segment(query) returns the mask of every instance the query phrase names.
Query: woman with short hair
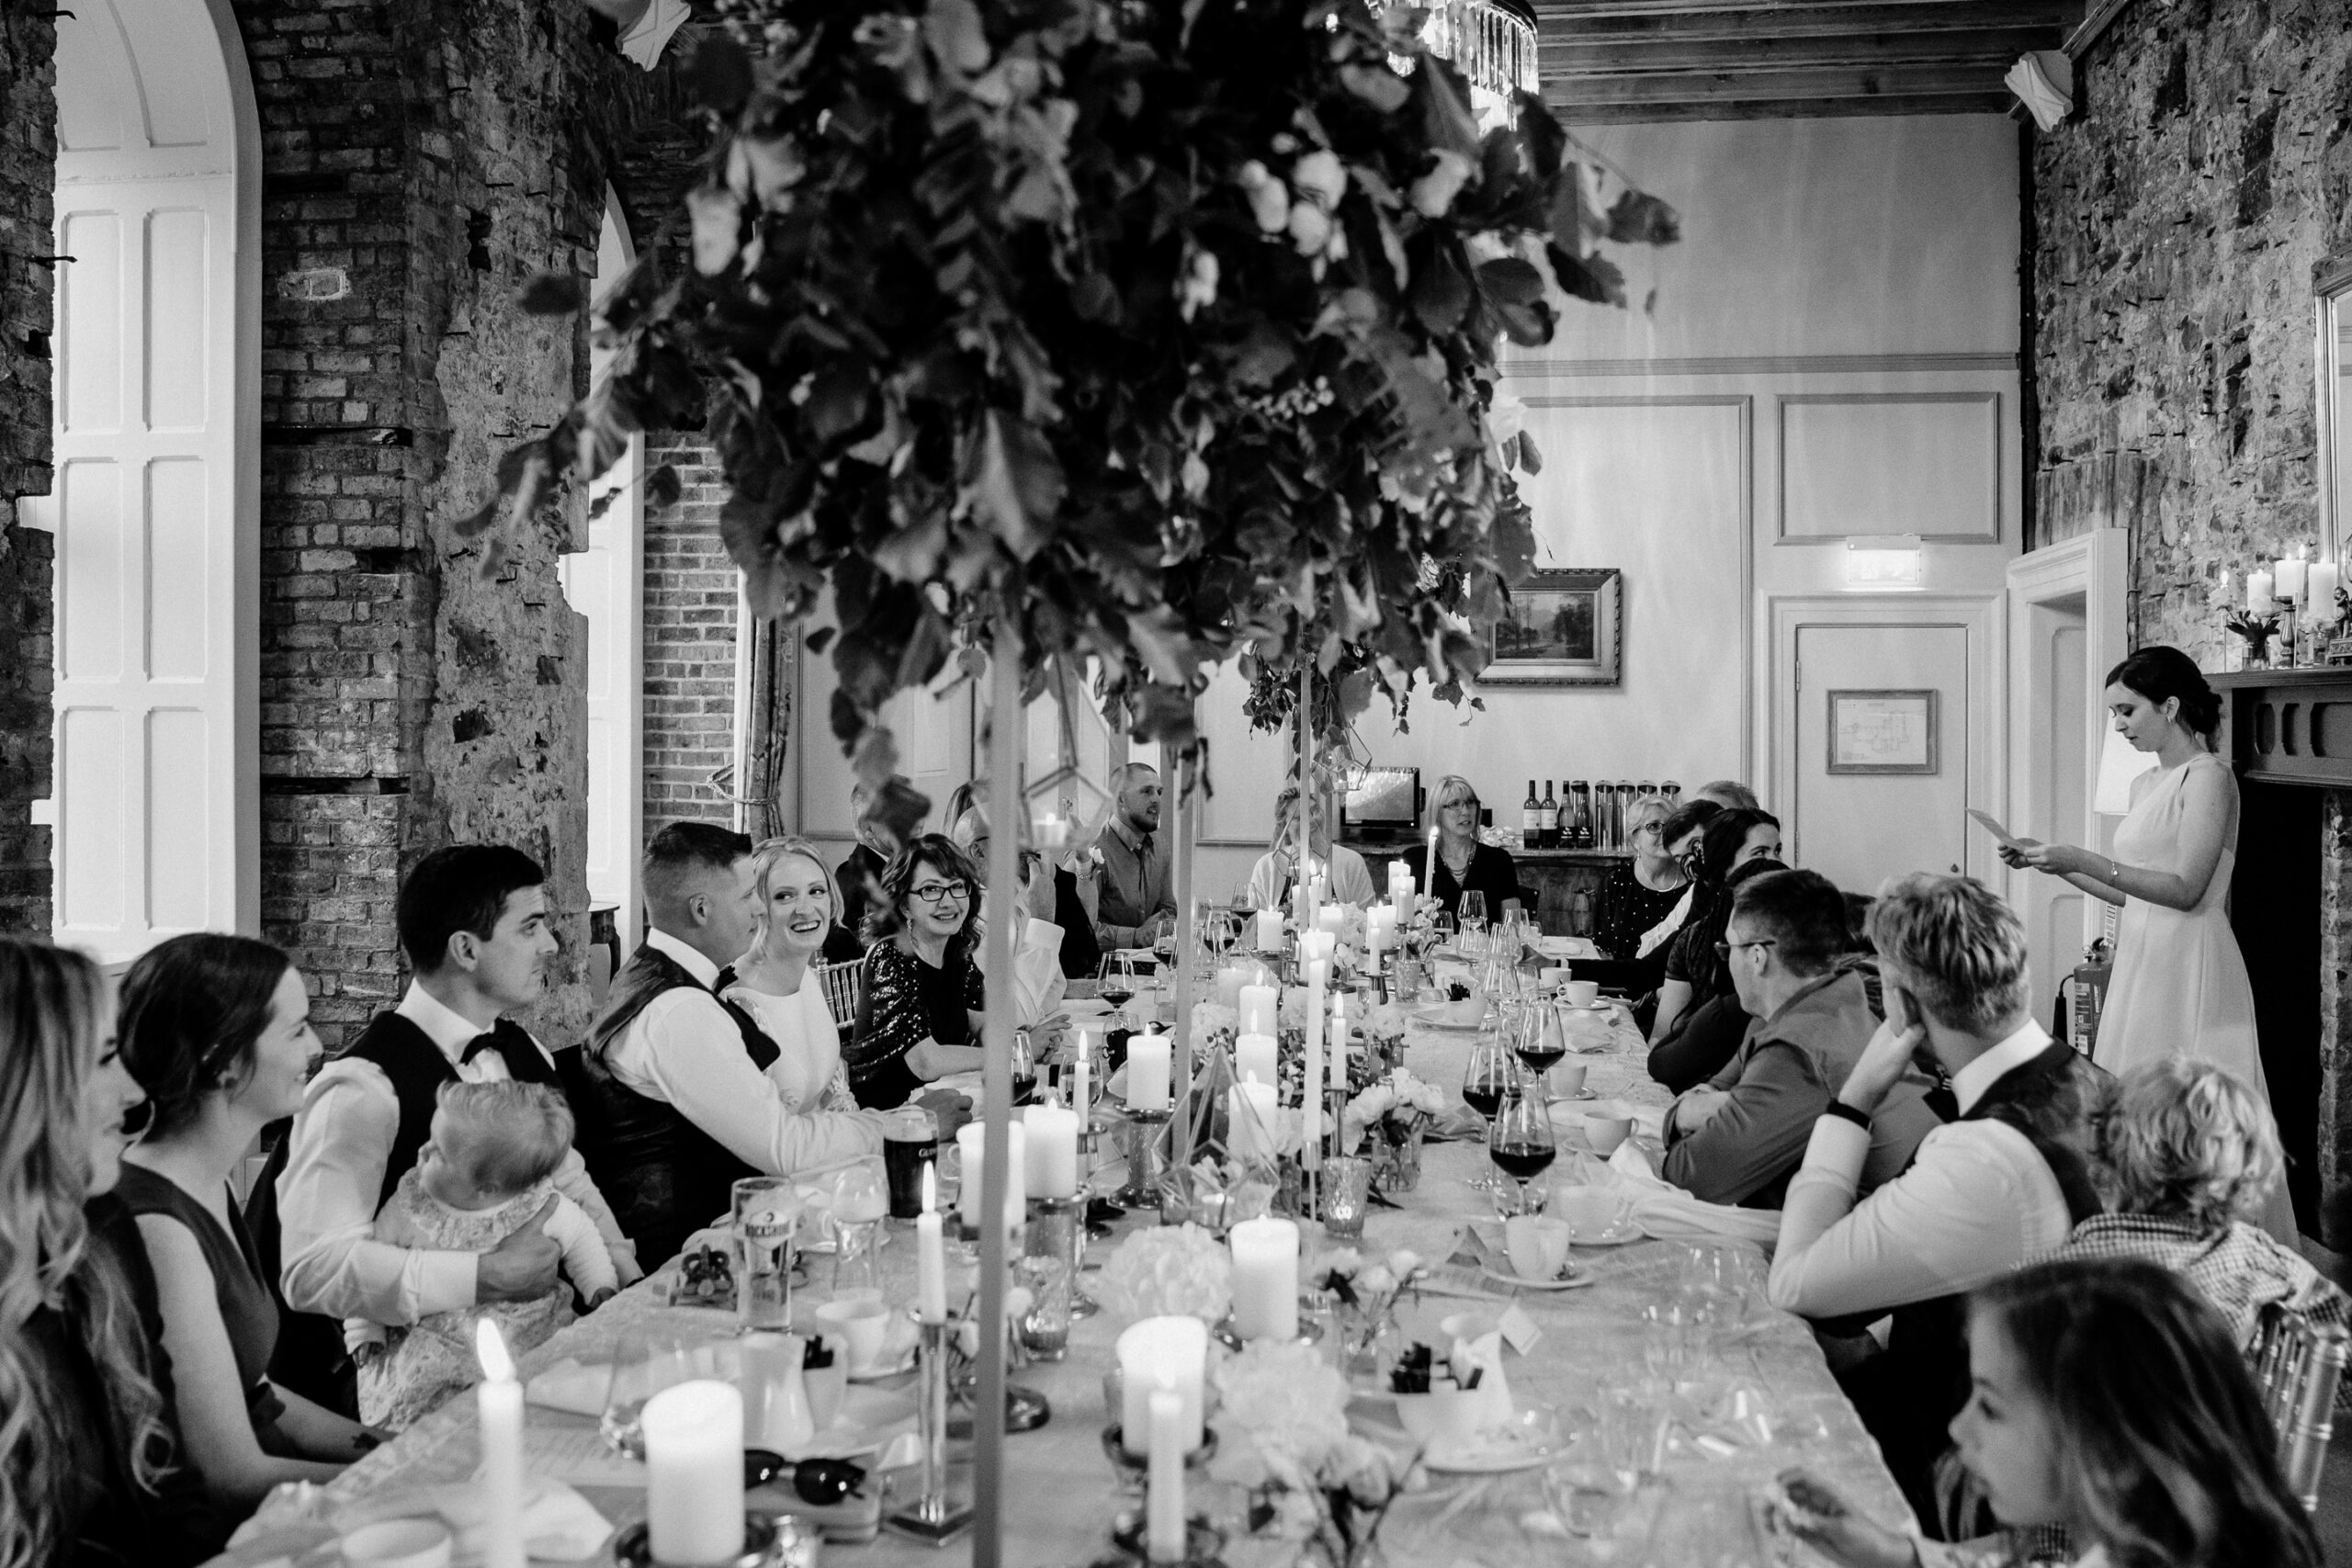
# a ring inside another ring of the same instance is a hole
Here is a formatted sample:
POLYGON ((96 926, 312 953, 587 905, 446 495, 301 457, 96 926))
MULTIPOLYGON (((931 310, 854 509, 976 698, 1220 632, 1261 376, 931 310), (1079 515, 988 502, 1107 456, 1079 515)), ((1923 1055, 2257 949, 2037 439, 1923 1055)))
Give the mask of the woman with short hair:
MULTIPOLYGON (((1655 991, 1663 979, 1667 944, 1687 918, 1693 898, 1693 881, 1667 830, 1670 823, 1691 815, 1692 807, 1673 808, 1660 795, 1638 795, 1627 811, 1626 827, 1634 859, 1611 870, 1595 899, 1593 941, 1606 957, 1641 965, 1641 980, 1627 988, 1639 997, 1655 991)), ((1712 803, 1703 803, 1705 808, 1690 820, 1688 831, 1693 834, 1714 809, 1712 803)))
POLYGON ((179 1465, 169 1362, 161 1353, 153 1280, 127 1210, 114 1194, 142 1095, 115 1048, 115 1010, 102 973, 84 953, 21 937, 0 935, 0 1568, 113 1568, 199 1562, 221 1548, 238 1516, 208 1507, 199 1481, 179 1465))
POLYGON ((854 1038, 845 1055, 849 1085, 860 1106, 876 1109, 894 1108, 934 1080, 953 1073, 980 1069, 985 985, 973 953, 973 920, 982 886, 966 856, 944 835, 927 834, 915 838, 894 857, 878 882, 882 898, 869 908, 864 990, 854 1038))
POLYGON ((1458 916, 1463 894, 1479 893, 1485 901, 1485 918, 1491 922, 1499 919, 1506 903, 1521 900, 1513 858, 1499 847, 1479 841, 1481 807, 1475 788, 1460 774, 1442 778, 1431 796, 1430 824, 1439 834, 1435 866, 1422 892, 1436 897, 1442 913, 1458 916))
POLYGON ((149 1098, 153 1118, 145 1140, 127 1156, 119 1192, 134 1215, 159 1287, 164 1344, 175 1366, 181 1427, 188 1458, 214 1497, 248 1508, 281 1482, 331 1480, 381 1436, 272 1382, 267 1371, 279 1332, 279 1314, 228 1181, 266 1125, 300 1111, 310 1070, 320 1052, 303 978, 282 952, 266 942, 233 935, 197 933, 167 939, 136 960, 123 982, 120 1023, 122 1058, 149 1098))

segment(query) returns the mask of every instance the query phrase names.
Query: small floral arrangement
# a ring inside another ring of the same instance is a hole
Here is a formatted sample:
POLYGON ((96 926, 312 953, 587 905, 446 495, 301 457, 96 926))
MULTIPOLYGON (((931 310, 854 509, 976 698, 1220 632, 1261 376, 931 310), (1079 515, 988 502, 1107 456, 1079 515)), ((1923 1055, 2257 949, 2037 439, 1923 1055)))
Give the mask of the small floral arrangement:
POLYGON ((1346 1111, 1347 1131, 1359 1132, 1377 1126, 1388 1136, 1400 1138, 1444 1110, 1443 1091, 1403 1068, 1396 1068, 1352 1098, 1346 1111))
POLYGON ((1249 1525, 1254 1533, 1317 1549, 1330 1563, 1349 1562, 1375 1532, 1388 1507, 1414 1479, 1411 1463, 1351 1431, 1346 1418, 1350 1383, 1308 1344, 1260 1340, 1224 1362, 1214 1374, 1222 1400, 1219 1426, 1227 1439, 1209 1468, 1213 1478, 1250 1490, 1249 1525))
POLYGON ((1238 1015, 1236 1010, 1215 1002, 1205 1001, 1194 1004, 1191 1019, 1196 1051, 1204 1052, 1222 1045, 1230 1050, 1238 1032, 1238 1015))
POLYGON ((2276 615, 2251 615, 2242 612, 2229 619, 2225 624, 2227 629, 2242 637, 2246 644, 2246 657, 2249 661, 2258 661, 2267 658, 2270 640, 2278 634, 2280 627, 2279 617, 2276 615))
POLYGON ((1406 1039, 1408 1019, 1405 1007, 1392 1000, 1378 1003, 1372 1008, 1364 1019, 1362 1027, 1365 1038, 1376 1050, 1392 1054, 1406 1039))
POLYGON ((1356 1249, 1343 1248, 1329 1255, 1317 1281, 1319 1288, 1331 1292, 1347 1307, 1368 1317, 1382 1317, 1392 1312, 1400 1295, 1417 1286, 1429 1271, 1418 1255, 1408 1249, 1398 1249, 1383 1259, 1367 1262, 1356 1249))
POLYGON ((1227 1316, 1232 1299, 1231 1265, 1229 1251, 1200 1225, 1189 1224, 1140 1229, 1129 1235, 1105 1265, 1093 1293, 1105 1307, 1127 1321, 1162 1315, 1191 1315, 1213 1325, 1227 1316))

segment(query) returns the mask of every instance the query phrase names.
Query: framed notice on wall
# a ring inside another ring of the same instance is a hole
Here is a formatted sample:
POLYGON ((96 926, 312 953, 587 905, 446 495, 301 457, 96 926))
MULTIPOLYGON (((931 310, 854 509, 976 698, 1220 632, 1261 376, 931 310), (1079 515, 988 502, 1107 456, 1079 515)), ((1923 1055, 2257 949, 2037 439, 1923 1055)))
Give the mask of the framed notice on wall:
POLYGON ((1939 771, 1939 694, 1934 690, 1849 689, 1827 692, 1827 773, 1834 774, 1936 774, 1939 771))

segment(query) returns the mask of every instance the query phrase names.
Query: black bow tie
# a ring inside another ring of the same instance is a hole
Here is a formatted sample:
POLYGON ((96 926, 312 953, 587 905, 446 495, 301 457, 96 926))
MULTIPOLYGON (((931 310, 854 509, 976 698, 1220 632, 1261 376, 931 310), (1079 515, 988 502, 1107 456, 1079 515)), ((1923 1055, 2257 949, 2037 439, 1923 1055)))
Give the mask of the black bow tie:
POLYGON ((738 981, 738 976, 731 964, 719 969, 711 985, 711 989, 714 994, 722 993, 738 981))
POLYGON ((495 1054, 504 1060, 507 1055, 505 1032, 514 1027, 503 1020, 490 1031, 475 1036, 465 1047, 460 1057, 460 1066, 469 1065, 477 1055, 486 1053, 495 1054))

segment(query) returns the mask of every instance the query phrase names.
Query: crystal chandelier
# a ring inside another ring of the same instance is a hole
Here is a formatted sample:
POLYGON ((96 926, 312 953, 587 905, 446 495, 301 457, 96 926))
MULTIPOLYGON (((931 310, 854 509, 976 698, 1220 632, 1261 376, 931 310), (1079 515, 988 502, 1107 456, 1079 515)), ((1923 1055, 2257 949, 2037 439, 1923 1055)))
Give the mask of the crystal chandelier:
POLYGON ((1435 0, 1420 5, 1412 0, 1372 0, 1374 16, 1385 22, 1408 23, 1415 14, 1420 17, 1419 38, 1426 49, 1449 60, 1463 73, 1473 91, 1473 107, 1483 127, 1511 115, 1518 93, 1540 93, 1537 30, 1527 11, 1504 0, 1435 0))

